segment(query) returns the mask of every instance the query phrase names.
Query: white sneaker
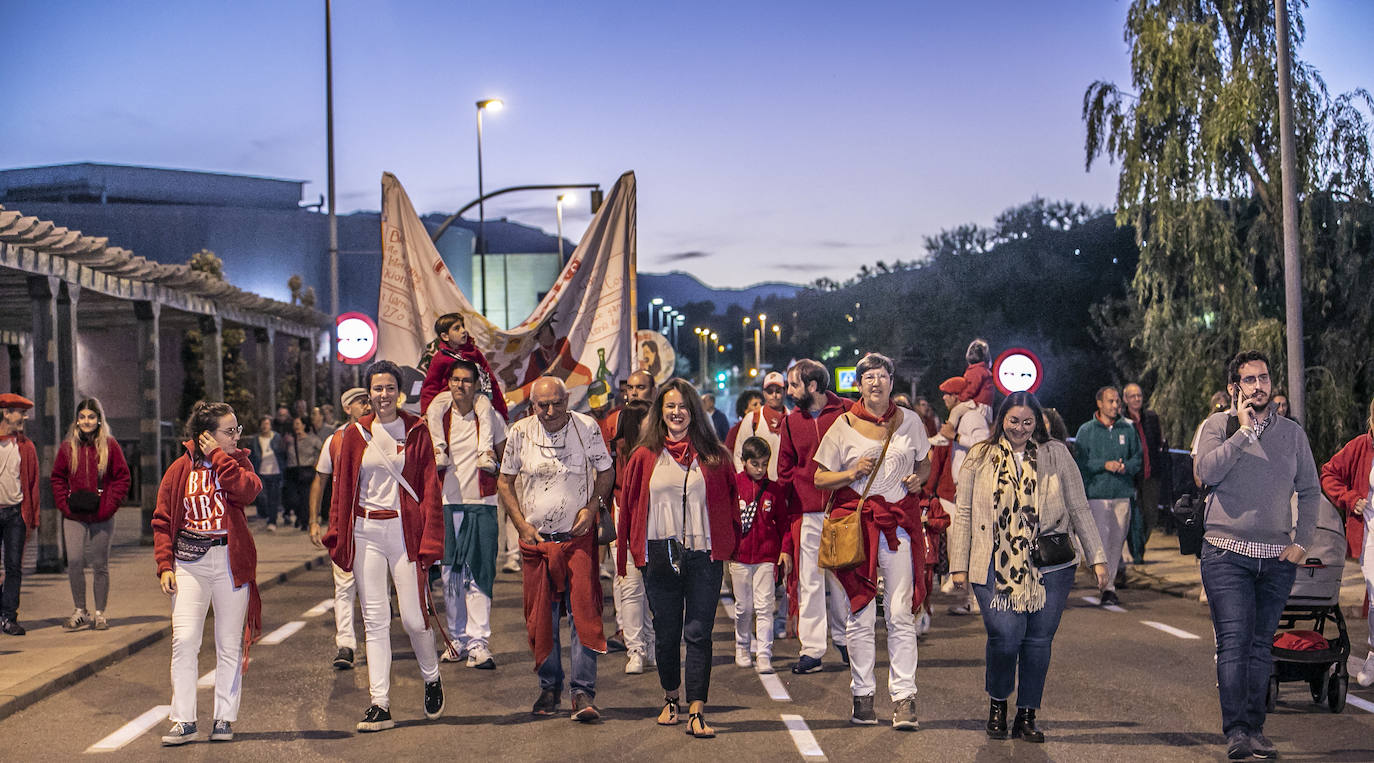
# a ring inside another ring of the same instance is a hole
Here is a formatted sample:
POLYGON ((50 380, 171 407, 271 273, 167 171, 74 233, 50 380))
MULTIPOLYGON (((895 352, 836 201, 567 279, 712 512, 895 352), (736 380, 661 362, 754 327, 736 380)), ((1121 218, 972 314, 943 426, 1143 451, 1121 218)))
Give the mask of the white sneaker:
POLYGON ((466 663, 466 667, 484 670, 490 670, 495 668, 494 658, 486 647, 480 644, 476 644, 469 648, 466 663))
POLYGON ((441 662, 450 663, 463 662, 468 656, 468 649, 453 645, 446 648, 441 657, 441 662))
POLYGON ((775 672, 771 662, 771 658, 768 654, 759 653, 755 658, 754 668, 757 673, 762 674, 771 674, 775 672))
POLYGON ((750 654, 746 649, 737 648, 736 651, 735 664, 740 667, 745 668, 749 668, 753 665, 750 654))
POLYGON ((624 671, 626 674, 635 675, 642 674, 645 668, 643 655, 636 651, 631 651, 628 655, 624 671))
POLYGON ((1360 686, 1367 687, 1374 685, 1374 650, 1368 654, 1363 666, 1357 674, 1356 679, 1360 686))

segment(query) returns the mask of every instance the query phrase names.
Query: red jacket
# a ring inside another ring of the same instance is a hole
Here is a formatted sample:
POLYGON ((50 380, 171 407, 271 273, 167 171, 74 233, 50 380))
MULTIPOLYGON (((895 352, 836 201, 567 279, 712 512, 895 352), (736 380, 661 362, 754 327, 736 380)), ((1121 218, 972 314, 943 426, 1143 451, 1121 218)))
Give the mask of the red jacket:
POLYGON ((964 390, 957 396, 960 401, 973 401, 980 404, 992 405, 994 397, 994 384, 991 371, 987 365, 982 363, 974 363, 968 365, 963 376, 966 383, 964 390))
MULTIPOLYGON (((1346 518, 1345 525, 1348 552, 1351 557, 1358 559, 1363 551, 1365 520, 1351 511, 1357 501, 1369 496, 1369 476, 1374 455, 1374 444, 1369 433, 1365 433, 1350 441, 1321 468, 1320 476, 1322 488, 1329 500, 1343 512, 1346 518)), ((1372 509, 1366 507, 1366 513, 1372 509)))
MULTIPOLYGON (((211 467, 227 502, 228 546, 231 573, 235 587, 247 584, 250 588, 249 606, 245 622, 245 645, 251 643, 261 631, 261 603, 255 578, 257 557, 255 545, 245 517, 245 506, 254 501, 262 490, 261 480, 252 469, 247 449, 240 448, 232 456, 219 448, 210 454, 211 467)), ((176 535, 185 525, 184 500, 188 478, 193 468, 193 443, 188 441, 183 444, 187 452, 172 463, 159 485, 156 507, 151 522, 154 541, 154 554, 158 576, 173 569, 173 553, 176 535)), ((245 648, 243 658, 246 666, 247 652, 245 648)))
POLYGON ((813 418, 808 410, 796 410, 786 416, 781 427, 779 450, 777 462, 779 482, 788 486, 787 497, 789 519, 784 531, 783 548, 791 548, 794 544, 792 524, 804 513, 823 512, 829 494, 814 487, 814 477, 817 467, 814 457, 821 440, 835 420, 849 408, 849 402, 831 392, 826 392, 826 401, 819 415, 813 418))
POLYGON ((492 405, 503 418, 509 421, 509 414, 499 381, 492 372, 486 358, 470 339, 468 343, 459 347, 456 351, 442 346, 432 358, 421 388, 421 414, 425 413, 434 397, 447 389, 449 374, 456 359, 460 357, 473 363, 478 366, 479 374, 486 376, 491 386, 491 395, 492 405))
POLYGON ((76 465, 73 469, 70 444, 65 440, 58 448, 50 481, 55 504, 65 518, 85 523, 103 522, 113 516, 128 493, 131 482, 130 472, 120 446, 113 438, 107 438, 108 450, 106 470, 103 476, 97 476, 98 457, 94 443, 81 443, 76 465), (102 491, 98 511, 94 514, 73 514, 68 507, 68 497, 73 490, 102 491))
POLYGON ((15 433, 15 439, 19 452, 20 460, 21 516, 26 527, 31 530, 37 529, 39 524, 39 493, 38 456, 33 442, 20 433, 15 433))
MULTIPOLYGON (((617 565, 618 575, 625 576, 627 567, 627 554, 632 555, 635 567, 645 567, 650 478, 660 453, 641 446, 634 451, 627 463, 622 488, 622 505, 618 522, 617 565)), ((717 466, 703 466, 711 540, 711 559, 723 561, 733 559, 740 531, 735 475, 730 454, 723 453, 717 466)))
MULTIPOLYGON (((406 429, 402 475, 418 495, 418 502, 399 486, 400 514, 408 559, 423 568, 441 560, 444 549, 442 503, 442 490, 438 479, 431 438, 424 420, 400 410, 406 429)), ((347 571, 352 571, 354 560, 354 513, 359 497, 359 468, 367 444, 357 426, 348 425, 335 432, 335 442, 339 447, 333 466, 333 490, 331 498, 329 527, 322 540, 335 564, 347 571)), ((376 415, 368 414, 358 422, 368 433, 376 415)))
POLYGON ((781 542, 786 530, 789 526, 785 514, 785 485, 779 482, 769 482, 767 486, 750 478, 746 472, 740 471, 735 478, 739 509, 742 513, 746 505, 756 499, 759 503, 750 532, 741 536, 735 555, 735 561, 744 564, 777 563, 780 551, 783 547, 781 542))
POLYGON ((921 494, 924 499, 942 498, 952 503, 956 500, 956 489, 952 468, 951 445, 931 446, 930 456, 932 463, 932 470, 928 479, 921 489, 921 494))

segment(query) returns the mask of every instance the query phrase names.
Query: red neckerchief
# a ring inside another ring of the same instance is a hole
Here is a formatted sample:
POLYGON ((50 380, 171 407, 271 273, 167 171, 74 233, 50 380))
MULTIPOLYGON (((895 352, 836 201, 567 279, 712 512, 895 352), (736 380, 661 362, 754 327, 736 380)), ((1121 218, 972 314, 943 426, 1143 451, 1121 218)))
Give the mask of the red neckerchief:
POLYGON ((850 407, 849 412, 861 420, 880 425, 884 425, 896 415, 899 410, 899 406, 889 401, 888 411, 881 416, 875 417, 865 406, 862 400, 856 400, 850 407))
POLYGON ((10 434, 8 435, 0 435, 0 441, 11 440, 17 440, 17 436, 14 434, 10 434))
POLYGON ((786 415, 786 410, 778 411, 767 406, 763 406, 760 410, 761 415, 767 423, 770 432, 777 432, 781 426, 782 422, 786 415))
POLYGON ((685 468, 690 469, 692 462, 695 458, 696 454, 689 437, 676 442, 669 440, 665 440, 664 447, 667 452, 672 456, 675 461, 685 468))

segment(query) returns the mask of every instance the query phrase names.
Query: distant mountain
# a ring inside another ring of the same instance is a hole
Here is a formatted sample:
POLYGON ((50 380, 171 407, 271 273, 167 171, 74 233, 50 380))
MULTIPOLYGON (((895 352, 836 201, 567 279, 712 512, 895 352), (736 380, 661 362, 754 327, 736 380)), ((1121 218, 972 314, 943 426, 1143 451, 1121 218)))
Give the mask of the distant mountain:
POLYGON ((742 288, 714 288, 703 283, 693 275, 676 271, 665 274, 656 274, 640 272, 638 276, 638 299, 641 308, 649 303, 653 298, 662 298, 667 304, 680 306, 693 302, 709 301, 714 303, 716 312, 723 314, 730 306, 735 305, 747 311, 752 310, 755 300, 768 297, 793 297, 803 286, 775 282, 761 283, 742 288))

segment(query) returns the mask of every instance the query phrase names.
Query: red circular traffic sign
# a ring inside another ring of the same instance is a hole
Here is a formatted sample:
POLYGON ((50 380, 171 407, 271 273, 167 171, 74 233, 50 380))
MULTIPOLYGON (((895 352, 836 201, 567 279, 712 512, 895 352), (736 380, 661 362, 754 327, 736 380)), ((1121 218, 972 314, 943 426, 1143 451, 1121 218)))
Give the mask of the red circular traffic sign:
POLYGON ((347 312, 339 315, 336 321, 336 339, 337 356, 340 362, 351 365, 358 365, 368 362, 376 353, 378 334, 377 326, 371 318, 364 314, 356 312, 347 312))
POLYGON ((1040 387, 1044 376, 1042 363, 1034 353, 1025 348, 1009 348, 999 355, 995 361, 992 370, 994 383, 1004 396, 1020 391, 1035 392, 1040 387))

